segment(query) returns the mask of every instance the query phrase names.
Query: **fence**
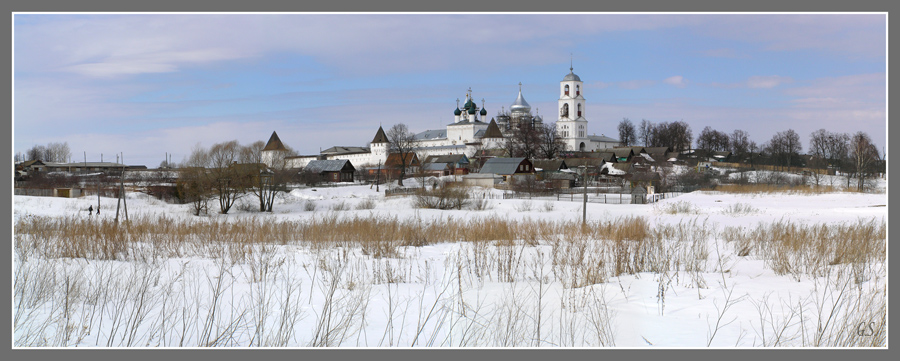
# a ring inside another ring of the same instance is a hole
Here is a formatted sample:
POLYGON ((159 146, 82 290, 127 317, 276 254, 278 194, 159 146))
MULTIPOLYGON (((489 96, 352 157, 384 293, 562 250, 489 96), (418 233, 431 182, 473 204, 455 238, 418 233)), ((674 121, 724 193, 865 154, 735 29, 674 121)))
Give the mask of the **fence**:
POLYGON ((395 188, 393 189, 385 189, 385 195, 386 197, 395 196, 403 196, 412 195, 416 194, 417 190, 422 189, 420 188, 395 188))
POLYGON ((14 188, 14 195, 34 196, 49 197, 57 197, 76 198, 85 195, 85 189, 77 188, 14 188))
MULTIPOLYGON (((519 199, 542 200, 550 200, 563 201, 580 202, 584 202, 584 193, 566 192, 568 193, 559 193, 554 196, 538 195, 532 195, 525 193, 503 193, 503 199, 519 199)), ((629 193, 589 193, 587 195, 587 202, 591 203, 614 204, 632 204, 632 195, 629 193)), ((666 192, 664 193, 657 193, 646 195, 646 204, 654 203, 664 199, 676 197, 683 194, 682 192, 666 192)))

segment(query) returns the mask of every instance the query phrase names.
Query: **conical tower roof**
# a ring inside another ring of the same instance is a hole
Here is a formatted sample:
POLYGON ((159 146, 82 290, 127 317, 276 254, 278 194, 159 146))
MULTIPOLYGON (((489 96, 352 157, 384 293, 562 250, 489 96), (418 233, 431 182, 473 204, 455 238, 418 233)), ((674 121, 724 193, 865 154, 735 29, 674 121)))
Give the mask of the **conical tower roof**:
POLYGON ((492 119, 487 128, 482 138, 503 138, 503 135, 494 119, 492 119))
POLYGON ((371 143, 389 143, 389 142, 382 127, 380 125, 379 128, 374 138, 371 143))
POLYGON ((270 151, 277 150, 282 151, 287 150, 286 148, 280 140, 275 131, 274 130, 271 136, 263 150, 264 151, 270 151))

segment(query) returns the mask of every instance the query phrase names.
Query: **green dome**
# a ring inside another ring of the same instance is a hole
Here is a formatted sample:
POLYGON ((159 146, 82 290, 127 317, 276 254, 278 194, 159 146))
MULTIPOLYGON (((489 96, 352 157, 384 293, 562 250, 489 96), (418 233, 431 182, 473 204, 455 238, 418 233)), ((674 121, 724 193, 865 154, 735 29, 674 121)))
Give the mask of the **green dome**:
POLYGON ((470 108, 469 107, 468 114, 472 114, 472 115, 476 114, 477 111, 476 110, 474 106, 470 108))
POLYGON ((480 115, 485 116, 487 115, 487 112, 483 107, 480 112, 480 115))
POLYGON ((462 112, 461 111, 459 108, 456 108, 454 111, 454 115, 458 116, 461 115, 462 112))

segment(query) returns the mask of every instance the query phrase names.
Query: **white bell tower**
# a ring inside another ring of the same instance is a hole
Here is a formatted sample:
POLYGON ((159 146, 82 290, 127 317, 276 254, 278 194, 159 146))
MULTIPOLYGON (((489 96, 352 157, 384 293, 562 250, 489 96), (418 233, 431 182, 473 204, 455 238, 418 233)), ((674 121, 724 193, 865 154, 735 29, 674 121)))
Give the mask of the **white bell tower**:
POLYGON ((587 134, 587 121, 585 117, 585 100, 583 96, 583 83, 578 75, 573 73, 573 68, 570 63, 570 73, 566 75, 560 83, 560 96, 558 101, 559 107, 559 117, 557 123, 557 130, 560 136, 566 144, 566 149, 572 151, 593 151, 592 146, 587 134))

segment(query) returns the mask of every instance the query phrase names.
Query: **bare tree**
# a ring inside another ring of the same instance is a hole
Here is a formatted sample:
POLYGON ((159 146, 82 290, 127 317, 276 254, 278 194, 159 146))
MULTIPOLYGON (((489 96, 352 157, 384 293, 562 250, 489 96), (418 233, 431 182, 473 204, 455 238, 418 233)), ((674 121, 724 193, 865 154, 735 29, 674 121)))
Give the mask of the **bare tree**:
POLYGON ((875 164, 880 158, 879 152, 872 142, 868 134, 860 131, 853 135, 850 141, 850 157, 857 179, 857 191, 865 191, 865 181, 867 177, 871 177, 876 173, 875 164))
POLYGON ((794 130, 788 128, 788 130, 776 133, 771 140, 767 143, 766 152, 770 154, 775 165, 779 165, 789 167, 798 165, 799 153, 802 149, 799 136, 794 130))
POLYGON ((739 161, 743 161, 747 156, 750 151, 750 146, 749 133, 743 130, 734 130, 732 134, 729 139, 730 143, 730 149, 732 153, 734 158, 738 159, 739 161))
MULTIPOLYGON (((828 169, 828 145, 829 133, 824 129, 820 129, 810 134, 810 138, 808 154, 810 157, 810 163, 808 166, 815 169, 824 170, 828 169)), ((820 172, 817 171, 812 175, 816 186, 820 185, 820 172)))
POLYGON ((642 119, 639 129, 638 136, 642 144, 640 145, 647 147, 651 146, 651 143, 650 143, 654 126, 651 122, 645 119, 642 119))
POLYGON ((210 172, 212 176, 212 188, 218 196, 220 213, 227 214, 236 201, 239 199, 245 190, 248 182, 247 175, 239 171, 235 165, 240 156, 241 146, 237 140, 233 140, 227 142, 214 144, 209 151, 209 156, 210 172))
POLYGON ((670 123, 664 122, 655 126, 651 126, 649 141, 651 147, 670 147, 675 151, 682 151, 690 149, 692 144, 692 133, 690 127, 686 122, 680 121, 670 123))
POLYGON ((565 150, 565 144, 559 136, 557 129, 556 123, 551 124, 541 124, 537 126, 539 131, 540 141, 538 144, 538 154, 545 159, 553 159, 559 156, 559 154, 565 150))
POLYGON ((385 133, 390 143, 390 152, 398 154, 399 160, 399 170, 398 185, 403 187, 403 179, 406 175, 407 167, 406 167, 413 156, 416 145, 415 134, 408 130, 407 126, 402 123, 396 124, 385 133))
POLYGON ((627 118, 623 118, 623 120, 619 123, 618 128, 620 142, 625 146, 629 146, 634 144, 636 140, 635 127, 633 123, 627 118))
POLYGON ((296 155, 295 151, 285 146, 284 150, 273 151, 268 160, 268 167, 263 158, 263 150, 266 144, 262 141, 257 141, 241 148, 240 155, 240 162, 244 164, 242 170, 254 173, 245 175, 249 181, 248 188, 259 200, 259 212, 272 212, 275 195, 280 191, 286 191, 286 185, 293 177, 296 172, 290 168, 288 157, 296 155))
POLYGON ((198 143, 192 150, 188 158, 183 162, 182 166, 179 170, 179 177, 177 183, 178 196, 185 202, 192 204, 192 213, 197 216, 208 210, 208 202, 212 195, 211 188, 211 179, 207 168, 210 163, 209 153, 198 143))
MULTIPOLYGON (((511 128, 510 135, 504 139, 504 147, 508 152, 510 157, 524 157, 529 159, 533 159, 541 152, 540 147, 543 141, 540 126, 534 126, 527 124, 519 124, 511 128)), ((552 139, 557 139, 555 135, 552 139)))

